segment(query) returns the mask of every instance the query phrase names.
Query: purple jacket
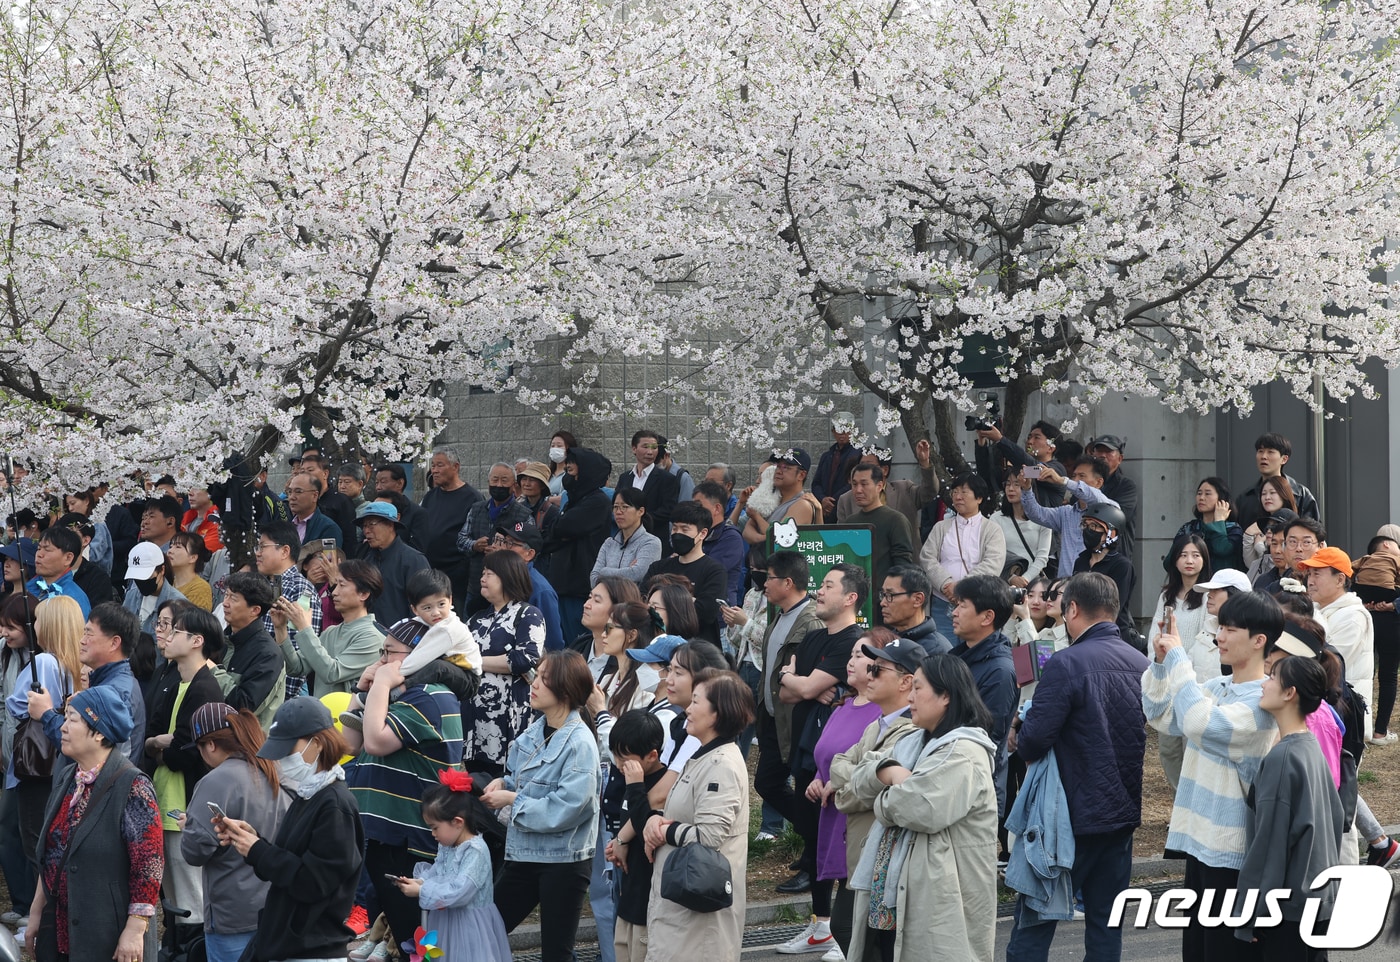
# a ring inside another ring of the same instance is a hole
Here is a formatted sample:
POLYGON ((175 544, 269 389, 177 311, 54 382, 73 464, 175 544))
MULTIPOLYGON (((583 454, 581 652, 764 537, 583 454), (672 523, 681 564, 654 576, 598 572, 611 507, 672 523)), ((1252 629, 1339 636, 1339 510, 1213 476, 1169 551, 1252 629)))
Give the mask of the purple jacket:
POLYGON ((1047 662, 1019 734, 1018 753, 1029 764, 1054 749, 1075 835, 1092 834, 1137 827, 1141 820, 1142 775, 1146 733, 1141 697, 1141 678, 1148 666, 1147 657, 1123 640, 1112 621, 1095 624, 1047 662))

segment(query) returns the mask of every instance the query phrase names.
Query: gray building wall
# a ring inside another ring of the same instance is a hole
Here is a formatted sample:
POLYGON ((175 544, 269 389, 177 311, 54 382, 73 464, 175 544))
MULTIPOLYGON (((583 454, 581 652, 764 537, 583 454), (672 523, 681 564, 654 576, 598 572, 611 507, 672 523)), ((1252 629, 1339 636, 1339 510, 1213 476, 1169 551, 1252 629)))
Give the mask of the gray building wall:
POLYGON ((1364 553, 1367 543, 1379 527, 1397 516, 1394 509, 1400 504, 1400 472, 1397 468, 1397 452, 1390 439, 1391 424, 1400 424, 1400 387, 1396 374, 1375 361, 1362 368, 1379 388, 1377 399, 1355 397, 1344 403, 1328 398, 1321 434, 1321 449, 1313 411, 1280 384, 1255 392, 1256 407, 1246 419, 1224 413, 1217 416, 1216 459, 1225 477, 1238 490, 1247 489, 1259 480, 1252 445, 1258 436, 1269 431, 1289 437, 1294 450, 1284 472, 1309 487, 1318 498, 1329 542, 1356 557, 1364 553), (1323 462, 1319 479, 1318 460, 1323 462))

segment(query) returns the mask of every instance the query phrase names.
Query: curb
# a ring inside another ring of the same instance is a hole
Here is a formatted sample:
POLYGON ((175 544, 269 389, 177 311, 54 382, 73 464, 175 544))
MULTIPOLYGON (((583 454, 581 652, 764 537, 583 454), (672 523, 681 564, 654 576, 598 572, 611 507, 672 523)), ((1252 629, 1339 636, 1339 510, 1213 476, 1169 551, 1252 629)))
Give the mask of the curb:
MULTIPOLYGON (((750 902, 746 907, 745 928, 774 924, 781 916, 805 920, 811 913, 811 899, 804 895, 797 895, 760 902, 750 902)), ((540 927, 537 923, 520 926, 508 936, 512 951, 527 951, 541 948, 540 927)), ((579 946, 597 942, 596 927, 592 917, 580 919, 576 941, 579 946)))
MULTIPOLYGON (((771 925, 779 921, 779 917, 805 919, 811 912, 811 900, 805 894, 756 902, 749 902, 746 909, 745 928, 771 925)), ((1152 858, 1134 858, 1131 879, 1175 879, 1183 876, 1185 863, 1180 859, 1152 858)), ((508 938, 512 951, 529 951, 541 948, 540 925, 533 924, 519 926, 508 938)), ((594 921, 590 917, 579 920, 577 943, 581 945, 596 943, 597 935, 594 921)), ((1400 838, 1400 825, 1384 826, 1384 832, 1400 838)), ((1000 908, 999 915, 1009 915, 1011 907, 1009 902, 1000 908)))

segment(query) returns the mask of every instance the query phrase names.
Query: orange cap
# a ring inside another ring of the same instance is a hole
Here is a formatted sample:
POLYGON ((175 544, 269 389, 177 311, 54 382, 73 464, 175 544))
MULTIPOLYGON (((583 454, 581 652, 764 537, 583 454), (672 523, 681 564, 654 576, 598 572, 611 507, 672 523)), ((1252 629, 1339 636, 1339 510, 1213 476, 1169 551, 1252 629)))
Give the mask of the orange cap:
POLYGON ((1350 578, 1353 574, 1353 567, 1347 554, 1339 548, 1331 547, 1322 547, 1309 559, 1299 562, 1300 566, 1314 568, 1330 567, 1350 578))

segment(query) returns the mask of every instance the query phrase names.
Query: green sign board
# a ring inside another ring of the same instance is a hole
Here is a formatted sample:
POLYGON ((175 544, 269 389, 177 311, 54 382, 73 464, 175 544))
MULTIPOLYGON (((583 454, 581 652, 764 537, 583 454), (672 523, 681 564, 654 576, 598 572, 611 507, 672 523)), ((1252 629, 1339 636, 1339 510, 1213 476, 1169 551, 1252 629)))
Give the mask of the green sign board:
MULTIPOLYGON (((769 526, 768 551, 795 550, 803 554, 808 561, 810 574, 809 591, 815 593, 825 576, 838 563, 851 563, 861 568, 869 580, 872 576, 873 526, 853 524, 843 525, 811 525, 807 526, 780 523, 769 526)), ((862 629, 873 625, 874 586, 857 615, 862 629)))

